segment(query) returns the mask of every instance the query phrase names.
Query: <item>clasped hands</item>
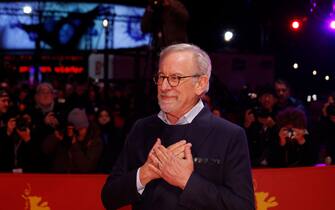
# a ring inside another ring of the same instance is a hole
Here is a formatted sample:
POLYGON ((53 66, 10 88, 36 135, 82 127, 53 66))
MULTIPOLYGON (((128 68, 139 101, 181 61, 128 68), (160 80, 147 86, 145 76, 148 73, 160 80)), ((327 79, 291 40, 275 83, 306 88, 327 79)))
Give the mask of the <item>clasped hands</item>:
POLYGON ((190 177, 194 169, 194 165, 191 150, 191 143, 187 143, 184 139, 166 148, 161 144, 161 140, 158 138, 156 142, 152 148, 145 163, 140 169, 140 173, 139 175, 141 184, 145 186, 146 184, 155 179, 161 178, 170 184, 179 188, 184 189, 188 180, 190 177))
POLYGON ((283 146, 288 142, 286 141, 294 141, 298 143, 299 145, 303 145, 305 142, 305 136, 306 132, 305 129, 299 128, 293 128, 289 129, 285 127, 284 127, 280 129, 279 133, 280 145, 283 146), (289 133, 290 132, 292 133, 289 133))

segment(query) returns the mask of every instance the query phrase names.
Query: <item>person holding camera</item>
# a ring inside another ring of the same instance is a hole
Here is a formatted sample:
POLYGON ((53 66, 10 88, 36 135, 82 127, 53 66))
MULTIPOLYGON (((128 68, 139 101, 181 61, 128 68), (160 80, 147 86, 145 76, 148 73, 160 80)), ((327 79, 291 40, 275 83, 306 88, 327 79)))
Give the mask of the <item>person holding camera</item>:
POLYGON ((319 122, 317 124, 316 138, 318 142, 320 150, 319 153, 319 157, 321 162, 327 164, 325 165, 329 165, 334 164, 335 160, 335 106, 334 95, 330 95, 329 97, 328 95, 327 101, 324 105, 322 109, 322 115, 320 118, 319 122))
POLYGON ((90 125, 86 114, 83 109, 75 108, 68 114, 68 124, 63 128, 58 127, 54 132, 44 140, 42 147, 43 151, 51 160, 51 172, 58 173, 85 173, 96 172, 98 163, 102 152, 102 143, 96 128, 90 125))
POLYGON ((4 116, 7 112, 9 107, 9 96, 7 92, 4 88, 0 87, 0 128, 6 125, 5 124, 3 121, 4 116))
POLYGON ((31 133, 30 122, 27 115, 17 115, 17 113, 13 111, 9 111, 6 116, 5 121, 5 127, 1 128, 0 131, 0 171, 11 172, 16 173, 31 172, 35 172, 35 156, 37 148, 33 140, 32 142, 31 133))
POLYGON ((316 151, 314 151, 313 143, 311 139, 307 130, 307 118, 304 112, 300 108, 289 107, 279 112, 276 118, 277 124, 279 129, 278 136, 278 140, 275 145, 273 152, 272 160, 271 165, 277 167, 309 166, 315 164, 316 151))
POLYGON ((269 159, 271 148, 276 138, 278 131, 275 120, 276 111, 275 107, 277 100, 275 93, 273 88, 266 86, 261 88, 258 92, 257 105, 254 105, 253 107, 246 110, 244 116, 244 121, 243 125, 245 129, 248 138, 249 148, 251 163, 253 167, 265 167, 269 166, 269 159))

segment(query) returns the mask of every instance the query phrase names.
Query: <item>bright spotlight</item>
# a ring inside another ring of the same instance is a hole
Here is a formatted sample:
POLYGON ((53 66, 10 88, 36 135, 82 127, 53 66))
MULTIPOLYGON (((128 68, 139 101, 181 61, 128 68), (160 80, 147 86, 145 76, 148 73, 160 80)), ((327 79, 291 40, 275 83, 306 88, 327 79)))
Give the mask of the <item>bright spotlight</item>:
POLYGON ((26 14, 31 14, 32 12, 32 7, 27 5, 23 7, 23 13, 26 14))
POLYGON ((329 75, 326 75, 325 78, 326 82, 327 81, 330 79, 329 75))
POLYGON ((297 31, 301 28, 301 21, 296 19, 297 20, 292 20, 290 24, 290 26, 292 30, 297 31))
POLYGON ((317 101, 317 96, 318 95, 314 94, 312 96, 313 101, 317 101))
POLYGON ((330 28, 334 30, 335 28, 335 20, 331 20, 329 26, 330 28))
POLYGON ((317 71, 315 70, 314 69, 312 73, 314 76, 317 75, 317 71))
POLYGON ((108 27, 109 23, 108 19, 106 18, 105 18, 102 23, 103 27, 106 28, 108 27))
POLYGON ((311 95, 308 95, 307 98, 307 102, 311 102, 311 97, 312 99, 311 95))
POLYGON ((232 31, 225 31, 224 34, 224 40, 227 42, 231 41, 234 35, 232 31))
POLYGON ((293 66, 294 69, 298 69, 299 67, 298 63, 294 63, 293 66))

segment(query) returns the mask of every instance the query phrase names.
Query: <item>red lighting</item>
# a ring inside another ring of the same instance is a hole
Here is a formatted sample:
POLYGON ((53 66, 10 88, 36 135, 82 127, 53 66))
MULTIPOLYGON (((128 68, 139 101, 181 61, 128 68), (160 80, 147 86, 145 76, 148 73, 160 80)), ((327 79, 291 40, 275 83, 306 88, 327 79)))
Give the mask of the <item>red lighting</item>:
POLYGON ((41 66, 40 69, 41 72, 44 73, 51 73, 52 71, 51 67, 49 66, 41 66))
POLYGON ((297 31, 301 28, 301 24, 302 25, 300 20, 295 20, 291 21, 291 24, 290 25, 292 30, 297 31))
POLYGON ((20 66, 19 69, 20 74, 21 73, 25 73, 29 72, 30 68, 30 66, 20 66))
POLYGON ((72 73, 75 74, 79 74, 83 72, 84 70, 84 68, 83 67, 71 66, 68 67, 64 66, 56 66, 54 69, 55 72, 57 73, 68 74, 72 73))

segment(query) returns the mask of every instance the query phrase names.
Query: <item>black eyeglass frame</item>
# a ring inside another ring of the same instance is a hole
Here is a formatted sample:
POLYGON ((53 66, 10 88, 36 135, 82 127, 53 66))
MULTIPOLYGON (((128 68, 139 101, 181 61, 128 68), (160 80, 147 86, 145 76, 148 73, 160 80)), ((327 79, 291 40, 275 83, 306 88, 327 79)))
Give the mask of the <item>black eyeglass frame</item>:
POLYGON ((156 74, 153 78, 154 83, 157 85, 162 85, 162 84, 166 78, 168 82, 168 84, 172 87, 177 87, 180 83, 181 80, 186 78, 195 77, 199 77, 203 75, 201 74, 197 74, 184 76, 174 75, 167 76, 157 73, 159 74, 156 74), (171 84, 171 78, 174 77, 178 80, 177 81, 176 84, 171 84), (162 79, 160 83, 159 80, 159 79, 162 79))

